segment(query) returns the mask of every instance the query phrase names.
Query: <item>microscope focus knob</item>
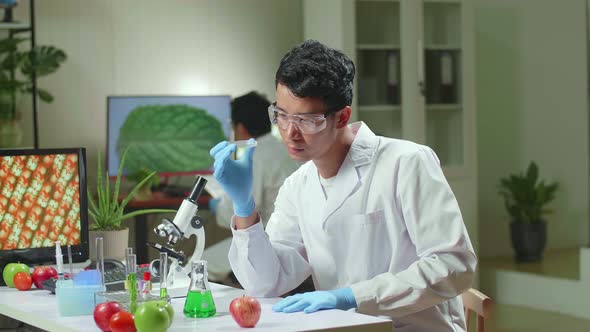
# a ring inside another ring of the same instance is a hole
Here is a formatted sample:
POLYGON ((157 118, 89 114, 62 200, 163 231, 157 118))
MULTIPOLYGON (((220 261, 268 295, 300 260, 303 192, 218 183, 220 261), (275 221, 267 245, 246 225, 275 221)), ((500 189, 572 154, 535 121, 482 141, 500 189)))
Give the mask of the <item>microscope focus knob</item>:
POLYGON ((203 227, 204 220, 203 222, 203 220, 200 216, 196 215, 191 219, 191 226, 196 229, 203 227))

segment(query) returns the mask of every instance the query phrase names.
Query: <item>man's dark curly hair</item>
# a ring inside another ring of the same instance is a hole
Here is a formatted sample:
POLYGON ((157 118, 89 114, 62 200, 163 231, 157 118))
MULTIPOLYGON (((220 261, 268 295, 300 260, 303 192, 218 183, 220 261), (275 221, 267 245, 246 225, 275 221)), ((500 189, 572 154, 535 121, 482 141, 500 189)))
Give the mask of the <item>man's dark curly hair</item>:
POLYGON ((315 40, 308 40, 292 48, 282 59, 276 73, 274 85, 283 84, 296 96, 302 98, 310 97, 322 100, 328 113, 333 113, 347 106, 351 105, 353 97, 353 84, 355 73, 354 63, 342 52, 330 48, 315 40))

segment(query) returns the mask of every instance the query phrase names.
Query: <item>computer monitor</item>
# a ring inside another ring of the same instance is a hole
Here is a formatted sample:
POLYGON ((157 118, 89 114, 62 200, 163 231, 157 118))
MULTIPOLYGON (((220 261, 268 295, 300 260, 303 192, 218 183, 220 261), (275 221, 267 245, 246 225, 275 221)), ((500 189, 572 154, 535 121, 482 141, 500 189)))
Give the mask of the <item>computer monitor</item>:
MULTIPOLYGON (((55 242, 60 240, 63 254, 67 254, 67 245, 71 245, 73 262, 81 262, 88 259, 88 227, 85 148, 66 148, 64 149, 44 149, 0 150, 0 263, 20 262, 28 264, 55 263, 55 242)), ((63 262, 67 262, 66 256, 63 262)))
POLYGON ((117 174, 122 153, 128 148, 123 175, 142 169, 146 169, 157 172, 161 175, 178 175, 211 174, 213 160, 208 151, 219 142, 231 138, 231 97, 224 95, 218 96, 108 96, 107 101, 107 113, 108 123, 107 146, 108 154, 107 159, 109 176, 113 177, 117 174))

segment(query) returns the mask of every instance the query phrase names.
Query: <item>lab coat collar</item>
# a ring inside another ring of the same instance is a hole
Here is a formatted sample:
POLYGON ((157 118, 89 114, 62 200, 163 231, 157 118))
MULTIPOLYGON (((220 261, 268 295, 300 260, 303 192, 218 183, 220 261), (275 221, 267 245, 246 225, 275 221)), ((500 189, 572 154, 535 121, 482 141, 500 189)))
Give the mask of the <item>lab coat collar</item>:
MULTIPOLYGON (((346 199, 356 192, 361 185, 361 173, 359 168, 371 162, 377 150, 379 139, 363 122, 356 122, 349 126, 356 135, 347 155, 339 169, 337 176, 337 181, 338 185, 331 191, 327 201, 327 204, 323 214, 322 223, 322 228, 325 229, 327 219, 331 216, 345 203, 346 199)), ((316 169, 316 177, 317 185, 315 186, 321 193, 321 185, 319 181, 319 174, 316 169)))
POLYGON ((379 139, 364 122, 360 121, 349 125, 349 127, 356 135, 350 148, 348 155, 356 166, 361 166, 368 163, 373 159, 378 147, 379 139))

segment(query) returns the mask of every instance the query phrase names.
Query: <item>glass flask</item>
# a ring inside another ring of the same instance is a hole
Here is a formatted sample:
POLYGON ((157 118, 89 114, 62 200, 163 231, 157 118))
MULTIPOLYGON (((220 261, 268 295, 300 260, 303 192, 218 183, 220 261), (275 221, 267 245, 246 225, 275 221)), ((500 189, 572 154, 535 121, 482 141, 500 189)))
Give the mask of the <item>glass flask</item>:
POLYGON ((216 312, 216 309, 208 282, 207 271, 207 261, 202 260, 199 260, 191 262, 191 280, 184 307, 184 313, 186 317, 197 318, 203 318, 215 316, 216 312))

